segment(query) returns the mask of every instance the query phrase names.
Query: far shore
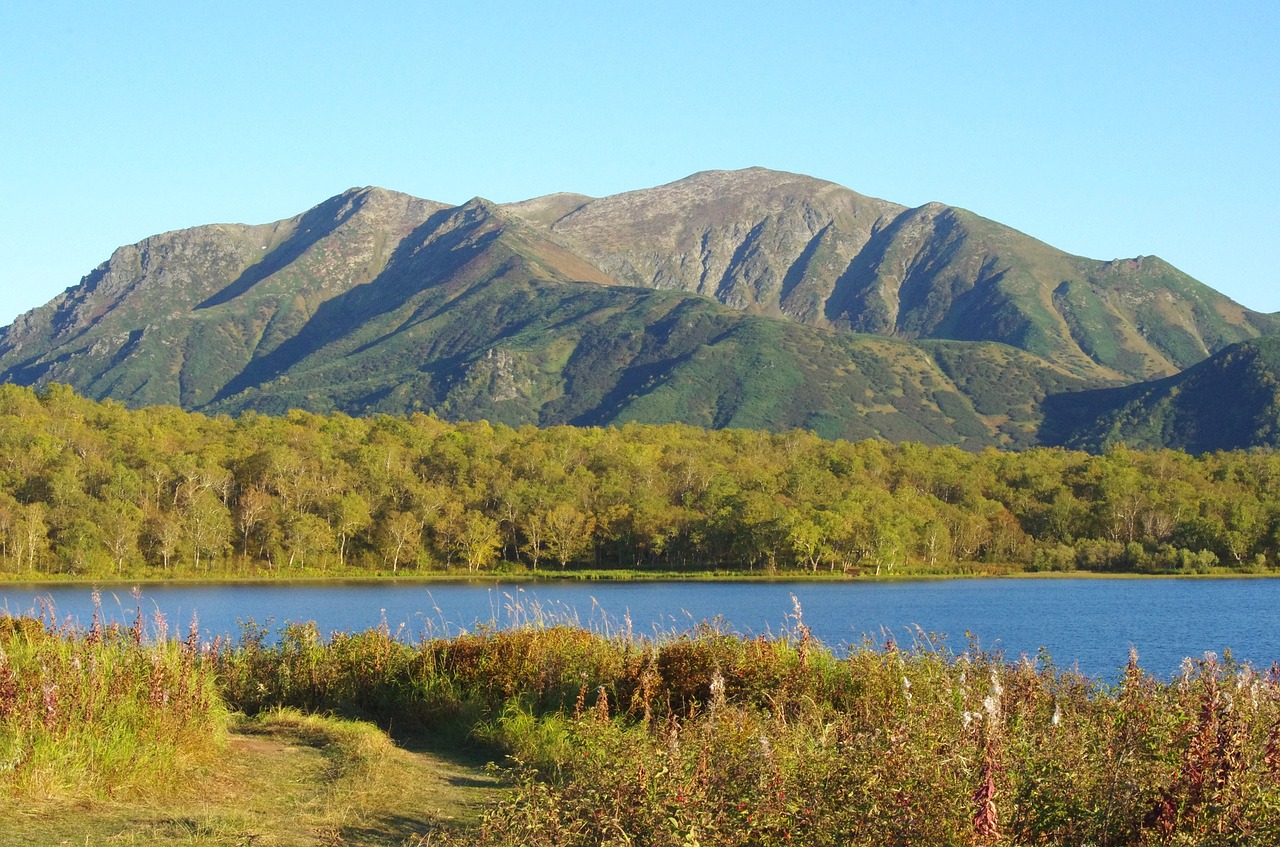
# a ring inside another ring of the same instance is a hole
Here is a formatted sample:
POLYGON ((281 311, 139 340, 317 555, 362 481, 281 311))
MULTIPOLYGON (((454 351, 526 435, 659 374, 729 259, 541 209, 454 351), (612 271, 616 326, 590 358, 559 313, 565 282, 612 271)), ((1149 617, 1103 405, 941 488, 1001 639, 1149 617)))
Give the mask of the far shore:
POLYGON ((642 571, 618 569, 488 571, 481 573, 444 572, 366 575, 336 574, 263 575, 192 577, 114 577, 67 575, 11 575, 0 578, 0 587, 46 587, 82 585, 92 588, 213 585, 234 586, 296 585, 441 584, 501 584, 515 582, 549 583, 603 582, 840 583, 868 583, 938 582, 956 580, 1168 580, 1272 579, 1280 576, 1280 571, 1237 571, 1136 573, 1132 572, 1066 571, 978 571, 938 573, 907 572, 892 574, 787 571, 767 573, 760 571, 642 571))

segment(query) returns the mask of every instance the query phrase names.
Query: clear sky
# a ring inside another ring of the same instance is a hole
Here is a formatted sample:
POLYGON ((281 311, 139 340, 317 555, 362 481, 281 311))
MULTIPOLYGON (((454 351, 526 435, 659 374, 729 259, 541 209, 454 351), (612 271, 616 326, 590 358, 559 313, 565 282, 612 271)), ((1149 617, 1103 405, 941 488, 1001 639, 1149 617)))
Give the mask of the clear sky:
POLYGON ((598 196, 674 181, 696 171, 757 165, 823 177, 863 193, 914 206, 935 200, 973 210, 1069 251, 1100 259, 1156 254, 1255 310, 1280 311, 1274 208, 1280 185, 1280 2, 1127 2, 713 2, 449 3, 401 0, 274 2, 10 0, 0 16, 0 326, 73 285, 117 247, 166 230, 217 222, 263 223, 294 215, 351 186, 376 185, 457 204, 477 195, 502 203, 562 190, 598 196))

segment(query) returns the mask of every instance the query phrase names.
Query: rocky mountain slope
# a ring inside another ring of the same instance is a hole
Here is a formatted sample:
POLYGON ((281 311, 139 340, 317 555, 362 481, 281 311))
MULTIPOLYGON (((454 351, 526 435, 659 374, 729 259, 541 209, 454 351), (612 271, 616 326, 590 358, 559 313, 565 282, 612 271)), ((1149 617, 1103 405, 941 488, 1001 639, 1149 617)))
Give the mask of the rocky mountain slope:
POLYGON ((1172 374, 1231 344, 1280 329, 1277 317, 1251 312, 1155 258, 1100 262, 1069 255, 970 212, 934 204, 912 210, 809 177, 751 169, 702 173, 666 186, 598 199, 564 193, 502 206, 478 198, 456 207, 375 188, 349 190, 292 219, 264 225, 215 225, 162 234, 120 249, 78 285, 0 331, 0 379, 23 384, 67 383, 88 396, 139 405, 172 404, 208 412, 301 408, 355 412, 431 410, 442 416, 540 424, 684 421, 710 427, 812 428, 823 435, 1017 447, 1035 444, 1045 396, 1172 374))
POLYGON ((1027 350, 1088 379, 1124 381, 1174 373, 1228 344, 1280 328, 1277 318, 1245 309, 1155 257, 1101 262, 1071 255, 973 213, 935 203, 912 209, 866 197, 829 182, 756 168, 743 171, 701 173, 672 184, 595 200, 560 195, 510 206, 509 210, 540 226, 615 279, 626 284, 699 293, 749 313, 788 318, 810 325, 911 339, 930 338, 1001 342, 1027 350))

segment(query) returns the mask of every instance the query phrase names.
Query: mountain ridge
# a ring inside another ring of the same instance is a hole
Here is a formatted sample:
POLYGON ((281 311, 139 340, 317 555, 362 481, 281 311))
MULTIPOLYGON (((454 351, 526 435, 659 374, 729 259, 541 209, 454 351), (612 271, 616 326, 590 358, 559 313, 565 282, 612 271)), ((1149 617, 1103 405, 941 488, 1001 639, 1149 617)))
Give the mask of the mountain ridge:
POLYGON ((1280 329, 1280 316, 1252 312, 1152 256, 1104 262, 1075 256, 968 211, 933 202, 911 209, 811 177, 756 168, 701 172, 659 187, 598 198, 565 192, 502 205, 477 197, 455 206, 372 186, 348 189, 295 216, 267 224, 215 224, 158 234, 123 248, 70 289, 0 330, 0 379, 30 385, 63 382, 94 398, 113 397, 131 405, 171 404, 211 413, 288 407, 356 412, 432 409, 447 417, 489 417, 517 424, 684 421, 709 426, 806 427, 828 436, 909 438, 972 447, 1034 445, 1045 396, 1168 376, 1236 343, 1280 329), (993 373, 1013 388, 1003 398, 993 373))

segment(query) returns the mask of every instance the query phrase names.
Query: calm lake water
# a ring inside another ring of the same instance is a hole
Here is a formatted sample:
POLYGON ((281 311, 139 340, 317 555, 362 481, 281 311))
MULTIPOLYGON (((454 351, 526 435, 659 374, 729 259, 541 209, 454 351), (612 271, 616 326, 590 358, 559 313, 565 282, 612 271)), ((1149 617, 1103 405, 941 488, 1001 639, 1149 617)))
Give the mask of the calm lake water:
MULTIPOLYGON (((1112 679, 1135 647, 1143 669, 1166 677, 1177 671, 1184 657, 1229 649, 1236 658, 1264 668, 1280 660, 1280 579, 1145 580, 989 579, 894 583, 511 583, 199 585, 145 587, 137 601, 128 587, 102 587, 102 604, 107 618, 129 624, 139 603, 148 619, 162 613, 174 634, 185 635, 194 615, 204 635, 238 634, 242 619, 277 627, 287 622, 315 621, 323 632, 364 630, 385 623, 408 639, 455 633, 482 625, 510 626, 534 618, 574 622, 600 630, 629 629, 639 635, 689 630, 699 622, 721 618, 727 628, 746 635, 779 634, 793 625, 793 595, 801 605, 804 621, 822 642, 836 649, 892 636, 899 644, 910 644, 918 630, 945 636, 944 644, 957 654, 967 648, 969 632, 985 649, 1002 651, 1008 660, 1046 649, 1060 667, 1077 666, 1088 674, 1112 679)), ((88 623, 93 611, 88 587, 0 585, 0 608, 19 615, 52 603, 58 618, 88 623)))

